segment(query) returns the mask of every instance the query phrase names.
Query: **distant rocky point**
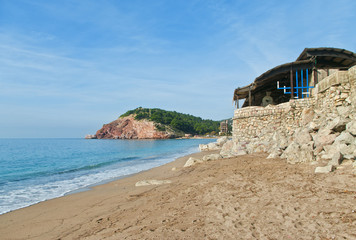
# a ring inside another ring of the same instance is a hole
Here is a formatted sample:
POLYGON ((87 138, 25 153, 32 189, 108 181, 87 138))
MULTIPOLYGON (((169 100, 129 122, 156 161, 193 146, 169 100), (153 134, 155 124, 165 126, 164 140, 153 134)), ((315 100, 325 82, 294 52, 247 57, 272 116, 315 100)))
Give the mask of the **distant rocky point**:
POLYGON ((129 116, 120 118, 108 124, 105 124, 101 129, 97 131, 95 135, 97 139, 166 139, 174 137, 174 133, 166 131, 158 131, 153 121, 150 121, 145 119, 139 120, 135 120, 134 114, 129 116))
POLYGON ((96 139, 97 138, 96 135, 87 134, 85 137, 85 139, 96 139))
POLYGON ((152 109, 144 108, 139 107, 133 110, 131 110, 122 115, 118 119, 106 124, 104 124, 102 128, 97 131, 95 135, 86 135, 85 139, 161 139, 176 138, 199 135, 204 135, 209 134, 214 135, 219 132, 220 121, 206 120, 187 114, 180 113, 173 111, 168 111, 156 108, 152 109))

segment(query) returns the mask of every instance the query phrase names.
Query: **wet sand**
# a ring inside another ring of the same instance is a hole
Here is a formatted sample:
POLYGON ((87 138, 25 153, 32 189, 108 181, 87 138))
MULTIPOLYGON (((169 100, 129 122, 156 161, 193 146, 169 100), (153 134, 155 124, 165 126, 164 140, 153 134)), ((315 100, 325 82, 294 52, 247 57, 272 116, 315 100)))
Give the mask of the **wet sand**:
MULTIPOLYGON (((91 191, 82 192, 47 201, 22 209, 11 212, 0 216, 0 239, 334 239, 356 239, 356 176, 351 173, 352 166, 346 162, 335 172, 327 174, 314 174, 315 166, 309 164, 289 165, 282 159, 266 159, 266 154, 255 154, 207 162, 183 169, 188 156, 162 166, 119 180, 95 187, 91 191), (135 182, 148 179, 163 180, 172 180, 171 184, 135 187, 135 182)), ((204 153, 192 154, 200 158, 204 153)))

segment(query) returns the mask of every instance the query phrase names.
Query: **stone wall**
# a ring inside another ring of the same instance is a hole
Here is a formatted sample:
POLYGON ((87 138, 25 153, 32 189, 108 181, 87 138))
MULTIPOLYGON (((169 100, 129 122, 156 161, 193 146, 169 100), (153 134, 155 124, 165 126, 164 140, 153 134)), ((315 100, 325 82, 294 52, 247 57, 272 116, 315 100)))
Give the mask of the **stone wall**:
MULTIPOLYGON (((354 122, 356 128, 356 66, 355 66, 346 71, 335 71, 330 75, 321 80, 312 91, 311 97, 309 98, 291 100, 288 102, 273 106, 261 107, 256 106, 237 109, 234 114, 233 121, 233 140, 223 149, 222 154, 227 156, 263 151, 270 152, 273 156, 281 156, 286 158, 291 162, 304 162, 318 160, 322 158, 331 158, 329 146, 334 144, 336 138, 343 134, 346 129, 347 123, 351 126, 354 122), (303 159, 295 159, 293 151, 302 153, 299 157, 303 159)), ((350 154, 352 150, 344 151, 343 157, 356 158, 356 139, 353 134, 354 141, 345 145, 350 146, 355 146, 355 153, 350 154)), ((351 129, 347 134, 352 133, 351 129)))
POLYGON ((300 126, 302 122, 302 113, 304 109, 312 107, 315 101, 313 98, 306 98, 304 99, 294 100, 274 106, 270 105, 266 107, 262 107, 256 106, 237 109, 234 114, 233 123, 233 139, 237 141, 248 141, 254 138, 258 138, 263 139, 267 138, 277 130, 283 131, 286 135, 292 133, 295 128, 300 126))
POLYGON ((255 106, 247 107, 235 110, 233 120, 233 140, 247 141, 252 138, 261 137, 265 134, 272 133, 278 129, 286 133, 293 133, 296 128, 300 127, 312 119, 302 119, 302 113, 308 109, 322 112, 326 115, 331 113, 340 115, 345 114, 347 107, 351 105, 351 93, 355 92, 356 78, 356 66, 346 71, 336 71, 331 75, 321 80, 312 91, 312 97, 308 98, 291 100, 289 102, 276 105, 270 105, 266 107, 255 106))

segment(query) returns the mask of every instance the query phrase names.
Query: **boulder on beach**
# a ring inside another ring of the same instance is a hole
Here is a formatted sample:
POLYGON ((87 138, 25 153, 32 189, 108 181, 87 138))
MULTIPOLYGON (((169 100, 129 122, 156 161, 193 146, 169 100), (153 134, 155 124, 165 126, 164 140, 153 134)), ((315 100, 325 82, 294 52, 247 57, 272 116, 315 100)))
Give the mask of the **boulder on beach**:
POLYGON ((224 144, 229 141, 228 137, 224 136, 225 137, 218 138, 216 142, 208 143, 210 144, 200 144, 199 147, 200 151, 208 151, 217 150, 221 150, 224 144))
POLYGON ((205 161, 217 160, 221 158, 222 158, 220 154, 212 154, 208 155, 205 155, 202 160, 205 161))
POLYGON ((189 167, 195 165, 195 164, 203 162, 203 160, 191 157, 190 157, 185 164, 184 167, 189 167))
POLYGON ((135 185, 136 187, 141 186, 157 185, 168 184, 172 182, 171 180, 141 180, 143 181, 138 181, 135 185))

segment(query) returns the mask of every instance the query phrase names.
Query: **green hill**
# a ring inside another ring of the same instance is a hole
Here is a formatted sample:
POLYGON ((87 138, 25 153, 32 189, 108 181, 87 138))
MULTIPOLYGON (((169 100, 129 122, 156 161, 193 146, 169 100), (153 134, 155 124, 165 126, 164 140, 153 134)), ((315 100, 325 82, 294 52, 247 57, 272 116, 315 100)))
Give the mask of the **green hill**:
POLYGON ((219 131, 220 122, 211 120, 203 120, 202 118, 193 116, 188 114, 179 113, 175 111, 168 111, 156 108, 151 109, 139 107, 133 110, 128 111, 119 117, 119 118, 135 114, 135 120, 147 119, 152 121, 156 123, 156 128, 161 131, 165 131, 167 127, 179 131, 186 133, 203 135, 208 134, 217 134, 219 131))

